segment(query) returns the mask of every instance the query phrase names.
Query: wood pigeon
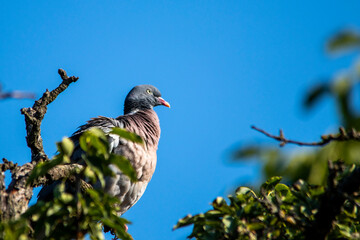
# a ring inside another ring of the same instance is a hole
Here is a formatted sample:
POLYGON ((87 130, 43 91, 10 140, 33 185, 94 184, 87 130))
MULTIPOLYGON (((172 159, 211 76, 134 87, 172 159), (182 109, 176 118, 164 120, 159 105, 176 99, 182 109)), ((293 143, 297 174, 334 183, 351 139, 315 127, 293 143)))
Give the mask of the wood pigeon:
MULTIPOLYGON (((163 99, 159 90, 153 86, 149 85, 140 85, 133 88, 128 94, 125 100, 124 109, 124 115, 115 118, 103 117, 102 116, 92 119, 85 124, 79 127, 79 130, 74 133, 71 138, 75 145, 75 148, 71 158, 72 163, 81 161, 82 150, 79 145, 79 138, 82 133, 93 127, 99 128, 108 134, 108 138, 110 147, 110 152, 124 156, 129 160, 136 172, 138 182, 133 182, 116 167, 111 165, 111 169, 115 172, 115 177, 107 177, 105 183, 105 191, 113 196, 118 197, 121 203, 120 206, 119 217, 135 204, 143 194, 155 170, 157 159, 156 153, 160 136, 160 128, 158 116, 152 107, 162 105, 170 108, 170 104, 163 99), (124 140, 117 135, 109 134, 113 127, 118 127, 137 134, 143 139, 144 143, 140 144, 124 140)), ((43 187, 38 196, 39 200, 48 201, 53 197, 53 191, 55 187, 59 182, 54 183, 43 187)))

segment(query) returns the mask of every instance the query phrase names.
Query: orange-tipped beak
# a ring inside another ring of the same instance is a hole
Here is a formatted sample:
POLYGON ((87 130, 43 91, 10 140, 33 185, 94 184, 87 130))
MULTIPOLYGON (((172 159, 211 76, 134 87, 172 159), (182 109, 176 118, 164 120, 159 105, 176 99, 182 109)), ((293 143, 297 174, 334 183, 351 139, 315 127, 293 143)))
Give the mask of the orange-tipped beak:
POLYGON ((160 101, 161 105, 163 105, 170 108, 170 104, 162 98, 160 97, 158 97, 159 101, 160 101))

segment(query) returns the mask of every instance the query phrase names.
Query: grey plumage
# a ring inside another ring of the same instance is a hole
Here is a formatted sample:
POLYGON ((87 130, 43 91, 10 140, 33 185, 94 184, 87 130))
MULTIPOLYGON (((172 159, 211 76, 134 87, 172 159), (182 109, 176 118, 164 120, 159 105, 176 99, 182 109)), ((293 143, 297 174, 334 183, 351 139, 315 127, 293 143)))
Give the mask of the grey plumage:
MULTIPOLYGON (((115 172, 115 177, 107 177, 105 183, 105 191, 110 194, 119 198, 121 202, 119 216, 125 212, 137 202, 143 194, 155 170, 157 159, 156 153, 160 136, 160 128, 158 116, 153 109, 154 106, 163 105, 169 107, 171 106, 161 97, 159 90, 150 85, 140 85, 135 87, 130 91, 125 100, 124 109, 125 114, 116 118, 100 117, 94 118, 89 121, 78 129, 71 137, 75 145, 75 149, 71 158, 71 162, 80 162, 82 151, 78 143, 79 138, 83 132, 93 127, 97 127, 107 133, 110 147, 110 152, 124 156, 130 161, 136 172, 138 181, 134 183, 115 166, 110 167, 115 172), (144 144, 134 143, 121 138, 117 135, 109 134, 113 127, 123 128, 140 136, 143 140, 144 144)), ((47 201, 51 199, 53 190, 57 183, 43 187, 38 196, 39 200, 47 201)))

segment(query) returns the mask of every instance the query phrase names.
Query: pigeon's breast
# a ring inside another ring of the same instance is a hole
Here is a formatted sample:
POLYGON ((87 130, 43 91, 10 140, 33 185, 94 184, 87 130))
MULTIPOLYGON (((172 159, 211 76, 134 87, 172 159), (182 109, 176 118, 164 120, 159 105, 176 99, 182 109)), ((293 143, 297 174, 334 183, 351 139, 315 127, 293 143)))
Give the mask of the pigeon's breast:
POLYGON ((160 129, 158 117, 153 110, 147 110, 145 111, 139 111, 133 114, 125 115, 116 119, 122 123, 122 125, 127 131, 135 133, 143 139, 143 143, 137 143, 121 138, 117 135, 110 134, 109 137, 110 147, 110 151, 116 154, 123 156, 128 159, 136 172, 137 178, 137 182, 131 182, 129 178, 120 171, 116 166, 112 166, 112 168, 115 173, 115 177, 109 177, 106 181, 106 191, 112 195, 118 197, 121 202, 120 206, 121 210, 118 214, 122 214, 137 202, 143 194, 155 170, 157 159, 156 153, 160 135, 160 129))
POLYGON ((114 140, 115 143, 112 150, 113 153, 123 156, 128 159, 136 172, 137 178, 140 181, 150 181, 156 167, 157 158, 156 154, 156 150, 150 149, 144 144, 135 143, 124 139, 122 139, 117 136, 111 136, 114 140))

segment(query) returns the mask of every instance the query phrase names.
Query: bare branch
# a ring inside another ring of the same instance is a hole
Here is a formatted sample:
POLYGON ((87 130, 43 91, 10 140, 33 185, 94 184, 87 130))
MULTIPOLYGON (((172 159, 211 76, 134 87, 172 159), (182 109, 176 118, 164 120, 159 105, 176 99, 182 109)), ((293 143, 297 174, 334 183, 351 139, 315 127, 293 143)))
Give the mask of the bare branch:
POLYGON ((35 99, 35 95, 34 93, 18 91, 14 91, 10 92, 0 92, 0 100, 7 99, 35 99))
MULTIPOLYGON (((11 162, 4 160, 4 164, 1 164, 0 181, 0 220, 11 219, 17 218, 21 214, 26 211, 29 202, 33 194, 33 186, 29 186, 26 184, 30 173, 34 169, 35 165, 41 161, 48 160, 48 156, 44 152, 40 126, 45 114, 47 110, 47 105, 54 101, 58 95, 62 92, 72 83, 77 81, 79 77, 68 77, 65 71, 59 68, 58 73, 62 79, 62 83, 57 88, 50 92, 47 90, 40 99, 36 101, 32 107, 21 109, 21 113, 25 116, 26 130, 27 134, 26 139, 28 147, 31 149, 31 161, 21 166, 16 166, 11 162), (5 191, 4 176, 4 171, 8 169, 12 170, 12 181, 5 191)), ((60 167, 55 169, 45 177, 46 179, 37 179, 37 185, 45 184, 51 181, 58 179, 62 177, 66 177, 70 174, 70 170, 59 171, 60 167), (53 172, 57 170, 60 172, 53 172)), ((83 183, 85 189, 87 183, 83 183)), ((61 167, 64 169, 67 167, 61 167)))
POLYGON ((35 94, 30 92, 16 91, 6 92, 2 91, 2 88, 0 83, 0 100, 12 98, 13 99, 35 99, 35 94))
POLYGON ((280 128, 280 131, 279 136, 273 135, 261 129, 254 126, 251 126, 251 128, 257 131, 262 133, 267 136, 280 142, 280 146, 282 147, 289 143, 298 145, 303 146, 322 146, 327 144, 333 141, 348 141, 352 140, 356 141, 360 141, 360 132, 356 131, 353 127, 350 131, 346 132, 346 130, 342 127, 339 128, 339 133, 326 135, 321 136, 322 141, 314 142, 304 142, 287 139, 286 139, 282 130, 280 128))
POLYGON ((59 69, 58 72, 61 77, 63 81, 57 88, 50 92, 47 90, 39 100, 35 101, 33 107, 29 108, 25 108, 21 109, 21 113, 26 116, 25 117, 27 136, 26 138, 28 147, 32 150, 32 162, 38 162, 42 160, 48 160, 48 158, 44 151, 43 146, 40 130, 41 123, 47 110, 47 105, 54 101, 58 95, 66 89, 72 82, 76 82, 78 79, 78 77, 68 77, 64 69, 59 69))

